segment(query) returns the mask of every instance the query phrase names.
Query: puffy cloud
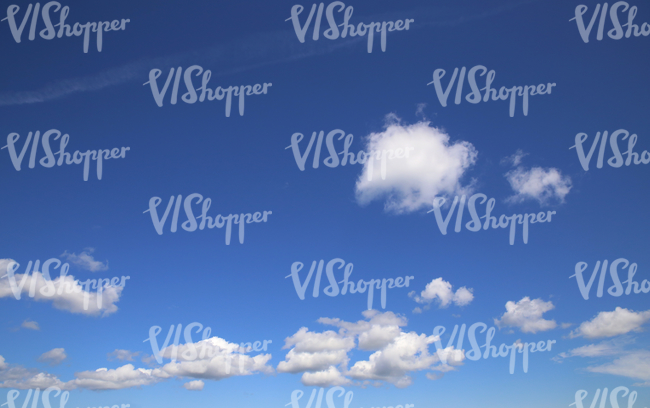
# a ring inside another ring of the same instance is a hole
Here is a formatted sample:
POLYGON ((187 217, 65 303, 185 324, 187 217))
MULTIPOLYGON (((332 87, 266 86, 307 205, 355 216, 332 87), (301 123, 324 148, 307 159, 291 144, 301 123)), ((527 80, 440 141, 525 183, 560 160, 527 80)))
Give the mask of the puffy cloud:
POLYGON ((522 202, 526 200, 536 200, 542 205, 546 205, 551 201, 556 200, 560 202, 564 202, 564 198, 569 192, 572 186, 571 180, 569 176, 563 176, 560 170, 553 168, 545 169, 537 166, 527 170, 520 166, 515 169, 508 172, 505 176, 510 184, 515 194, 507 199, 509 202, 522 202))
POLYGON ((337 318, 320 318, 319 323, 338 327, 340 332, 327 331, 320 333, 311 332, 303 327, 294 335, 285 340, 285 348, 292 347, 278 367, 278 372, 303 373, 301 381, 306 386, 318 386, 323 387, 352 384, 355 379, 365 384, 373 382, 379 385, 384 381, 399 387, 406 387, 412 383, 411 372, 423 370, 451 371, 464 360, 464 351, 451 348, 430 354, 428 349, 429 345, 437 341, 440 337, 401 331, 408 324, 405 318, 390 312, 381 313, 375 310, 363 311, 364 320, 354 322, 347 322, 337 318), (348 371, 349 352, 355 349, 356 340, 356 349, 374 351, 367 360, 356 361, 348 371), (439 364, 441 357, 449 359, 449 364, 439 364), (299 346, 302 352, 297 352, 299 346))
POLYGON ((328 369, 314 372, 305 372, 302 377, 302 383, 306 386, 326 387, 347 385, 351 383, 349 379, 343 376, 341 372, 335 366, 330 366, 328 369))
POLYGON ((575 330, 570 333, 571 338, 582 336, 588 338, 594 338, 611 337, 632 332, 637 332, 641 330, 641 326, 650 319, 650 310, 643 312, 636 312, 617 306, 613 312, 601 312, 591 320, 583 323, 575 330))
POLYGON ((204 386, 205 385, 203 381, 199 380, 194 380, 196 381, 191 381, 183 384, 183 387, 188 390, 193 391, 199 391, 203 390, 204 386))
POLYGON ((22 328, 34 330, 40 330, 39 324, 37 322, 26 319, 21 325, 22 328))
POLYGON ((54 366, 59 364, 67 358, 64 348, 55 348, 43 354, 36 361, 47 363, 54 366))
MULTIPOLYGON (((55 308, 73 313, 83 314, 93 316, 107 316, 119 310, 115 304, 119 301, 123 288, 122 286, 110 286, 102 287, 101 291, 97 288, 98 284, 96 280, 88 280, 84 282, 80 282, 71 275, 59 276, 54 280, 46 279, 42 273, 36 271, 29 274, 16 274, 8 273, 0 278, 0 298, 7 297, 13 297, 17 299, 32 297, 37 301, 51 301, 55 308)), ((0 274, 10 268, 14 271, 20 266, 12 260, 3 260, 4 267, 0 269, 0 274)))
POLYGON ((473 145, 464 141, 450 142, 450 137, 440 129, 429 126, 429 122, 421 122, 411 125, 402 125, 394 120, 387 124, 383 132, 370 134, 367 138, 366 151, 386 151, 409 148, 409 156, 401 159, 385 160, 385 177, 379 177, 382 160, 376 160, 375 155, 364 164, 363 170, 356 183, 356 197, 359 204, 365 205, 375 200, 385 198, 385 210, 397 213, 413 212, 430 205, 438 194, 450 194, 467 193, 470 188, 461 186, 461 179, 469 168, 476 162, 477 152, 473 145))
MULTIPOLYGON (((650 381, 650 351, 644 350, 638 350, 640 351, 635 351, 616 359, 612 362, 597 366, 588 367, 587 370, 591 372, 617 375, 646 381, 650 381)), ((638 385, 644 386, 648 383, 638 385)))
POLYGON ((0 370, 3 370, 7 368, 8 366, 6 362, 5 361, 4 357, 0 355, 0 370))
POLYGON ((452 303, 458 306, 465 306, 472 302, 474 297, 472 293, 473 289, 467 289, 466 287, 462 287, 453 292, 451 283, 444 281, 441 277, 432 280, 418 296, 415 291, 410 292, 409 296, 413 298, 416 302, 424 304, 429 304, 436 299, 440 308, 446 308, 452 303))
POLYGON ((502 315, 501 319, 493 319, 498 328, 509 327, 518 327, 523 333, 536 333, 540 331, 544 331, 554 329, 557 325, 555 320, 546 320, 541 316, 546 312, 552 310, 554 306, 551 301, 545 302, 541 299, 535 299, 531 301, 529 297, 524 297, 518 302, 508 301, 506 304, 506 312, 502 315))
POLYGON ((87 270, 91 272, 96 272, 108 270, 108 260, 104 263, 95 260, 91 254, 94 252, 94 248, 87 248, 78 255, 74 253, 69 253, 66 251, 60 256, 75 265, 76 265, 82 269, 87 270))
POLYGON ((87 371, 75 373, 76 379, 70 381, 66 384, 68 389, 73 388, 81 388, 93 390, 115 390, 154 384, 162 380, 170 377, 170 375, 159 369, 149 369, 135 368, 131 363, 115 369, 100 368, 94 371, 87 371))
POLYGON ((113 361, 115 359, 121 361, 134 361, 133 358, 138 356, 141 352, 132 352, 128 350, 117 349, 113 352, 107 354, 107 358, 109 361, 113 361))

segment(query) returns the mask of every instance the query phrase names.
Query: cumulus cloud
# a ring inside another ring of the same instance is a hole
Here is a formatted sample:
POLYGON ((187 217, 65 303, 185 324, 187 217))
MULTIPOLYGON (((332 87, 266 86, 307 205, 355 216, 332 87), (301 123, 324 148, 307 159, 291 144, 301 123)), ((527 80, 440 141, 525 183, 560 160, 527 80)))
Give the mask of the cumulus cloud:
MULTIPOLYGON (((471 288, 462 287, 453 292, 451 283, 444 281, 441 277, 432 280, 418 296, 415 291, 409 292, 409 297, 413 298, 416 302, 427 305, 436 300, 440 308, 446 308, 452 303, 457 306, 467 306, 474 298, 471 288)), ((417 313, 421 313, 421 308, 417 308, 412 312, 417 313)))
POLYGON ((454 369, 451 365, 460 365, 464 359, 464 351, 450 348, 431 354, 427 348, 440 337, 403 331, 401 328, 407 325, 407 319, 391 312, 381 313, 375 310, 363 311, 364 320, 354 322, 347 322, 337 318, 322 318, 317 321, 322 324, 339 327, 338 333, 330 330, 320 333, 312 332, 303 327, 294 335, 285 339, 285 348, 292 347, 278 367, 278 372, 303 373, 301 380, 303 385, 324 387, 355 384, 354 380, 363 384, 373 382, 377 384, 389 383, 401 388, 409 386, 412 382, 411 372, 426 370, 449 371, 454 369), (356 349, 374 352, 367 359, 357 361, 348 369, 350 363, 349 352, 356 349), (451 364, 439 364, 442 358, 449 358, 451 364))
POLYGON ((575 330, 571 332, 569 336, 573 338, 582 336, 586 338, 594 338, 611 337, 628 333, 641 331, 641 326, 650 320, 650 310, 642 312, 636 312, 617 306, 613 312, 601 312, 591 320, 584 322, 575 330))
POLYGON ((91 272, 96 272, 108 270, 108 261, 104 262, 96 261, 92 255, 94 248, 87 248, 78 255, 74 253, 69 253, 66 251, 61 255, 63 258, 82 269, 87 270, 91 272))
POLYGON ((196 381, 191 381, 183 384, 183 387, 188 390, 193 391, 199 391, 203 390, 205 384, 203 381, 199 380, 194 380, 196 381))
POLYGON ((138 356, 141 352, 132 352, 128 350, 116 349, 116 350, 112 352, 107 354, 107 359, 110 361, 116 360, 123 361, 134 361, 133 358, 138 356))
POLYGON ((369 152, 410 148, 408 158, 385 160, 385 177, 380 177, 381 160, 367 160, 356 184, 356 197, 359 204, 365 205, 375 200, 385 199, 384 207, 386 211, 398 213, 412 212, 432 205, 433 200, 437 195, 465 193, 469 192, 469 187, 461 185, 461 179, 469 168, 476 162, 477 152, 471 143, 464 141, 450 142, 450 137, 440 129, 429 126, 429 122, 421 122, 411 125, 402 125, 394 120, 387 124, 383 132, 373 133, 368 136, 365 150, 369 152))
POLYGON ((566 196, 572 188, 571 180, 569 176, 563 176, 560 170, 555 168, 548 168, 534 167, 528 170, 521 166, 504 174, 513 190, 514 194, 506 200, 515 203, 531 200, 537 201, 542 205, 546 205, 553 201, 563 203, 566 196))
POLYGON ((130 363, 116 369, 101 368, 94 371, 87 371, 75 373, 76 379, 70 381, 66 384, 68 389, 81 388, 93 390, 113 390, 150 385, 171 377, 172 376, 160 369, 148 369, 136 368, 130 363))
POLYGON ((21 327, 26 329, 35 330, 40 330, 39 324, 37 322, 26 319, 26 320, 22 322, 21 327))
POLYGON ((545 302, 541 299, 535 299, 531 301, 529 297, 524 297, 518 302, 508 301, 506 304, 506 312, 502 315, 501 319, 493 319, 498 328, 509 327, 516 327, 525 333, 535 333, 553 329, 557 327, 555 320, 546 320, 541 316, 546 312, 552 310, 554 306, 551 301, 545 302))
POLYGON ((55 348, 43 354, 36 361, 47 363, 54 366, 59 364, 67 358, 64 348, 55 348))
POLYGON ((20 266, 14 260, 6 259, 0 263, 0 279, 0 298, 12 297, 18 300, 22 298, 32 298, 37 301, 50 301, 55 308, 73 313, 83 314, 93 316, 107 316, 119 310, 115 304, 119 301, 123 288, 122 286, 106 286, 98 290, 96 280, 87 280, 85 284, 77 280, 71 275, 60 276, 52 280, 46 277, 40 272, 35 271, 30 274, 14 274, 20 266))

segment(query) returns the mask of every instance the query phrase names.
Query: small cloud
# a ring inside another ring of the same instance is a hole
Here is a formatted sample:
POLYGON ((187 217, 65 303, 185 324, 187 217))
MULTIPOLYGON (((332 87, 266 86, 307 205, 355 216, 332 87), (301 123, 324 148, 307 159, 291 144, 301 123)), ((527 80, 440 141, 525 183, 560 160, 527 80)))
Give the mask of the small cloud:
POLYGON ((502 315, 501 319, 493 319, 498 328, 509 327, 516 327, 525 333, 536 333, 540 331, 544 331, 554 329, 557 325, 554 320, 546 320, 541 316, 546 312, 555 308, 551 301, 545 302, 541 299, 535 299, 531 301, 529 297, 524 297, 518 302, 508 301, 506 304, 506 312, 502 315))
POLYGON ((566 196, 572 188, 571 178, 568 176, 563 176, 560 170, 555 168, 548 168, 534 167, 528 171, 521 166, 508 172, 505 176, 510 184, 515 194, 507 198, 506 202, 517 203, 529 200, 537 200, 541 206, 546 205, 552 201, 563 203, 566 196))
POLYGON ((54 366, 59 364, 67 358, 64 348, 55 348, 41 355, 37 360, 37 361, 49 364, 49 365, 54 366))
POLYGON ((518 149, 513 155, 509 156, 506 157, 501 160, 501 164, 504 165, 518 166, 521 164, 523 157, 527 156, 528 154, 529 153, 525 153, 520 149, 518 149))
POLYGON ((425 103, 418 103, 417 106, 416 112, 416 116, 418 116, 422 118, 422 119, 426 119, 424 113, 424 109, 426 108, 427 104, 425 103))
POLYGON ((94 248, 87 248, 78 255, 74 253, 69 253, 66 251, 61 255, 63 258, 82 269, 87 270, 91 272, 96 272, 108 270, 108 260, 104 263, 95 260, 91 254, 94 252, 94 248))
POLYGON ((569 328, 569 327, 573 326, 573 323, 561 323, 560 327, 563 329, 569 328))
POLYGON ((473 299, 472 288, 462 287, 453 292, 451 283, 444 281, 441 277, 432 280, 418 296, 415 291, 411 291, 408 295, 419 303, 428 305, 435 300, 436 300, 440 308, 446 308, 452 303, 457 306, 467 306, 473 299))
POLYGON ((203 390, 204 386, 204 382, 200 380, 194 380, 196 381, 191 381, 183 384, 183 386, 186 390, 195 391, 199 391, 203 390))
POLYGON ((118 360, 121 361, 134 361, 133 358, 138 356, 141 352, 131 352, 127 350, 116 349, 114 352, 110 353, 107 354, 107 357, 108 361, 118 360))
POLYGON ((422 313, 422 309, 419 307, 417 307, 413 309, 412 313, 416 314, 420 314, 422 313))
POLYGON ((21 325, 22 328, 33 330, 40 330, 39 324, 37 322, 26 319, 21 325))

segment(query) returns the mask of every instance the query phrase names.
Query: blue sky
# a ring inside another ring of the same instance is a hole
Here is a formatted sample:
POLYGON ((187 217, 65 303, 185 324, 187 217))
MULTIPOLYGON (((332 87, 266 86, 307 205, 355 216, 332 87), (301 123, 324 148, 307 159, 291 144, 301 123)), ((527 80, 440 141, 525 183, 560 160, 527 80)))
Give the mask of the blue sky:
MULTIPOLYGON (((0 22, 0 44, 7 61, 0 82, 1 135, 19 133, 18 150, 29 132, 56 129, 71 136, 66 152, 129 147, 125 158, 105 160, 100 181, 92 161, 88 181, 83 181, 83 165, 41 167, 42 147, 36 152, 37 166, 28 168, 29 148, 17 172, 6 148, 0 151, 3 190, 0 259, 18 261, 21 275, 30 261, 58 258, 70 264, 69 274, 80 280, 129 276, 109 314, 57 308, 51 299, 15 298, 1 278, 0 386, 22 391, 15 404, 22 404, 31 380, 44 371, 70 387, 69 407, 126 404, 132 406, 285 406, 294 390, 303 389, 302 408, 314 388, 304 375, 318 373, 316 365, 284 373, 278 364, 291 361, 284 341, 306 326, 313 346, 303 357, 313 362, 330 350, 345 391, 354 391, 353 408, 380 406, 569 406, 578 390, 587 390, 586 405, 598 389, 624 386, 638 393, 637 408, 650 404, 648 343, 648 294, 608 295, 611 279, 607 275, 604 296, 596 297, 597 278, 588 301, 582 297, 573 276, 576 263, 587 262, 586 280, 597 261, 623 259, 639 265, 634 281, 648 279, 646 191, 648 180, 645 164, 614 168, 605 163, 613 154, 606 144, 604 167, 596 169, 597 147, 588 172, 583 170, 573 145, 577 133, 587 133, 586 150, 598 132, 623 130, 639 135, 634 152, 650 149, 648 61, 644 36, 613 40, 606 35, 613 25, 607 17, 603 41, 596 41, 597 20, 588 44, 582 40, 574 18, 577 5, 586 4, 586 25, 597 3, 593 1, 384 1, 344 3, 354 7, 351 23, 415 19, 408 30, 388 32, 386 51, 381 53, 378 33, 372 53, 367 52, 367 38, 326 39, 322 35, 314 42, 311 25, 302 44, 288 19, 295 4, 303 4, 302 25, 313 3, 133 1, 61 2, 71 8, 67 23, 130 19, 125 30, 104 33, 102 52, 97 51, 93 34, 86 54, 80 37, 28 40, 29 21, 19 44, 14 41, 7 20, 0 22), (272 339, 263 371, 220 379, 208 374, 176 374, 150 359, 149 327, 161 325, 160 344, 171 325, 194 323, 210 326, 213 335, 234 344, 272 339), (374 305, 384 323, 375 323, 379 333, 395 333, 379 346, 362 349, 359 342, 378 333, 352 334, 318 322, 322 317, 348 322, 365 321, 367 294, 323 295, 327 280, 324 270, 320 295, 314 299, 310 282, 304 300, 300 300, 289 276, 293 262, 303 262, 301 281, 314 261, 338 259, 354 264, 354 281, 413 276, 408 288, 388 289, 386 309, 381 309, 377 290, 374 305), (446 326, 441 342, 446 346, 454 325, 479 323, 497 327, 493 344, 555 340, 551 352, 531 353, 527 374, 521 370, 521 354, 514 374, 508 374, 508 358, 466 359, 435 381, 440 372, 434 343, 428 343, 429 362, 422 353, 391 361, 391 350, 406 353, 410 333, 431 337, 435 326, 446 326), (518 229, 515 244, 509 246, 507 229, 453 232, 455 215, 445 236, 439 232, 430 198, 478 193, 496 199, 495 215, 556 211, 550 223, 531 225, 527 245, 518 229), (266 223, 246 224, 245 242, 240 244, 234 227, 230 245, 224 245, 224 229, 182 230, 183 207, 177 232, 156 233, 148 210, 151 197, 161 197, 159 216, 172 196, 195 194, 212 199, 209 216, 272 211, 266 223), (366 184, 367 165, 326 166, 327 148, 324 140, 318 169, 312 166, 313 150, 301 172, 289 147, 293 133, 303 133, 302 153, 313 132, 339 130, 354 136, 350 151, 414 145, 413 156, 388 162, 386 181, 376 171, 366 184), (224 100, 182 103, 183 80, 176 105, 157 106, 148 82, 151 69, 162 70, 157 86, 162 87, 170 69, 195 65, 211 71, 210 88, 271 83, 267 94, 247 96, 242 117, 235 97, 229 118, 224 115, 224 100), (478 65, 496 72, 493 88, 556 83, 550 95, 530 96, 528 116, 522 114, 520 97, 512 118, 507 100, 469 104, 467 78, 460 105, 454 104, 455 86, 443 108, 431 83, 435 69, 445 69, 444 88, 455 69, 478 65), (115 370, 128 364, 147 371, 131 383, 117 373, 111 390, 100 390, 110 380, 73 382, 98 369, 115 370), (370 370, 384 380, 364 378, 352 368, 377 352, 387 365, 370 370), (353 342, 352 348, 329 349, 320 334, 329 330, 333 342, 353 342), (106 357, 117 349, 138 354, 126 360, 106 357), (189 381, 204 381, 201 392, 183 388, 189 381), (462 287, 471 292, 471 299, 452 297, 462 287), (408 386, 395 381, 403 376, 412 378, 408 386)), ((650 22, 650 7, 640 2, 628 2, 639 8, 634 23, 650 22)), ((17 3, 19 23, 29 3, 17 3)), ((623 24, 628 13, 618 12, 623 24)))

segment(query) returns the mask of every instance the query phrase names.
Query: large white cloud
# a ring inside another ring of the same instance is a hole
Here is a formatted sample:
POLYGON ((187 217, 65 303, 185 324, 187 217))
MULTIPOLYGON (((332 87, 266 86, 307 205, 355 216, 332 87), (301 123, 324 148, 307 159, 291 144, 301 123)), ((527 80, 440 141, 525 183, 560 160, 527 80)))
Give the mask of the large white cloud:
POLYGON ((594 338, 611 337, 632 332, 637 332, 641 330, 641 326, 650 320, 650 310, 642 312, 636 312, 617 306, 613 312, 601 312, 591 320, 584 322, 575 330, 570 333, 571 338, 582 336, 588 338, 594 338))
POLYGON ((461 179, 469 168, 476 162, 477 152, 471 143, 464 141, 450 142, 450 136, 440 129, 429 126, 429 122, 421 122, 411 125, 403 125, 394 122, 387 125, 383 132, 369 134, 365 151, 395 150, 410 147, 408 158, 386 160, 386 178, 379 177, 380 160, 374 160, 371 180, 369 180, 371 169, 370 161, 366 161, 356 184, 356 199, 363 206, 375 200, 385 199, 385 209, 396 213, 411 212, 431 206, 434 198, 439 194, 450 195, 469 191, 461 185, 461 179))
POLYGON ((464 306, 470 304, 474 297, 471 288, 461 287, 454 292, 451 283, 443 280, 441 277, 434 279, 428 283, 423 291, 417 296, 415 291, 410 292, 409 296, 413 298, 416 302, 423 304, 429 304, 435 300, 437 301, 440 308, 446 308, 452 303, 458 306, 464 306))
POLYGON ((14 274, 15 285, 13 289, 7 273, 7 268, 14 260, 4 259, 0 264, 0 298, 18 298, 23 299, 32 298, 37 301, 50 301, 55 308, 69 312, 94 316, 107 316, 118 311, 116 304, 119 300, 124 286, 105 286, 99 295, 97 287, 93 288, 91 283, 83 285, 71 275, 59 276, 51 280, 46 279, 41 272, 33 272, 29 274, 14 274))
POLYGON ((74 253, 69 253, 66 251, 60 256, 75 265, 81 268, 92 272, 96 272, 108 270, 108 260, 104 263, 100 261, 96 261, 92 255, 94 248, 87 248, 78 255, 74 253))
POLYGON ((519 302, 508 301, 506 304, 506 312, 502 315, 501 319, 493 319, 498 328, 509 327, 516 327, 525 333, 534 333, 553 329, 558 326, 555 320, 546 320, 541 316, 546 312, 555 308, 551 301, 545 302, 541 299, 536 299, 532 300, 528 297, 523 297, 519 302))
POLYGON ((59 364, 64 361, 67 357, 64 348, 56 348, 42 354, 38 359, 39 362, 44 362, 54 366, 59 364))
POLYGON ((338 327, 340 332, 327 331, 320 333, 311 332, 302 327, 297 334, 287 338, 285 347, 292 347, 278 367, 279 372, 303 373, 301 380, 304 386, 318 386, 325 387, 339 385, 353 384, 355 379, 365 385, 369 382, 390 383, 398 387, 406 387, 412 383, 411 372, 426 370, 448 371, 455 369, 451 366, 461 364, 464 359, 464 351, 450 348, 431 354, 427 348, 440 337, 404 331, 400 328, 407 325, 407 319, 391 312, 381 313, 375 310, 363 311, 364 320, 356 322, 347 322, 337 318, 320 318, 319 323, 338 327), (354 349, 373 351, 367 360, 356 361, 349 370, 349 352, 354 349), (442 357, 449 357, 449 365, 438 364, 442 357), (296 352, 299 346, 302 352, 296 352))
POLYGON ((528 170, 521 166, 510 171, 505 175, 511 186, 515 194, 507 199, 511 202, 521 202, 527 200, 537 200, 541 205, 545 205, 553 201, 564 202, 565 197, 570 191, 572 187, 570 176, 563 176, 560 170, 555 168, 548 168, 534 167, 528 170))

